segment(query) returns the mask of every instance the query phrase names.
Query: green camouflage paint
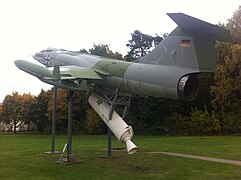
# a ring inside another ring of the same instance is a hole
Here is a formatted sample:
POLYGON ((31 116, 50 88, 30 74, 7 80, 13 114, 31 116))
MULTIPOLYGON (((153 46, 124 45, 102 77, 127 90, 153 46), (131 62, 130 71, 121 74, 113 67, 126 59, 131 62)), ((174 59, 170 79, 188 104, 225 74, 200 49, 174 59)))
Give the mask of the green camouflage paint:
POLYGON ((116 60, 102 59, 104 60, 100 60, 91 68, 93 69, 97 71, 97 72, 101 72, 112 75, 113 76, 120 77, 124 77, 125 72, 128 67, 134 63, 124 61, 116 60))

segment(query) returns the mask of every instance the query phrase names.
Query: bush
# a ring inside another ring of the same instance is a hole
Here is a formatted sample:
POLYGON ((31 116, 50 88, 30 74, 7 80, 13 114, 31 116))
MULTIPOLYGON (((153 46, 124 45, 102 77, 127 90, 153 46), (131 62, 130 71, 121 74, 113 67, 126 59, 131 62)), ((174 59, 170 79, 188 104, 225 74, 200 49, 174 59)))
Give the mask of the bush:
POLYGON ((218 119, 213 111, 211 114, 205 109, 204 111, 196 109, 193 109, 191 115, 191 119, 193 131, 196 135, 215 135, 220 134, 221 130, 221 127, 219 119, 218 119))

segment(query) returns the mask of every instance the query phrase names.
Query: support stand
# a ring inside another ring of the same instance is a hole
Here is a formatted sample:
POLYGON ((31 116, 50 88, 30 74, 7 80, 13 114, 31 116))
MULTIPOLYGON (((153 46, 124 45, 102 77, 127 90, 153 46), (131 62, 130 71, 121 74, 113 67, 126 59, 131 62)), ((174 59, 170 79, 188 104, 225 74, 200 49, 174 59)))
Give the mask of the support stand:
POLYGON ((73 107, 73 103, 74 91, 68 91, 68 98, 67 96, 68 102, 68 144, 67 155, 68 161, 71 161, 72 149, 72 119, 73 107))
POLYGON ((65 145, 64 147, 61 155, 59 161, 57 161, 57 163, 66 164, 70 164, 77 163, 79 162, 75 160, 72 153, 72 119, 73 107, 73 103, 74 91, 70 91, 69 89, 67 97, 68 103, 68 141, 65 145), (66 149, 67 147, 67 155, 68 156, 64 157, 64 153, 66 149))
POLYGON ((59 154, 62 152, 56 151, 55 150, 55 139, 56 123, 56 108, 57 98, 57 94, 58 88, 54 86, 53 99, 53 105, 52 120, 52 142, 51 151, 49 152, 44 152, 44 154, 59 154))
MULTIPOLYGON (((116 91, 110 96, 109 96, 103 91, 99 90, 99 92, 104 98, 109 105, 110 103, 109 116, 109 120, 111 121, 113 113, 114 112, 117 105, 125 106, 124 107, 122 115, 123 120, 124 119, 128 113, 129 111, 130 106, 130 102, 131 96, 123 96, 118 94, 118 89, 116 89, 116 91)), ((110 129, 108 127, 108 156, 106 157, 110 158, 112 155, 112 133, 110 129)))
POLYGON ((121 116, 119 116, 117 112, 114 109, 111 119, 109 117, 109 113, 113 107, 111 104, 107 103, 105 99, 104 98, 94 93, 92 94, 91 94, 88 100, 88 101, 93 108, 103 121, 113 133, 120 142, 125 143, 126 147, 124 148, 111 148, 110 132, 109 134, 108 153, 109 156, 102 156, 102 158, 110 158, 111 153, 109 152, 114 151, 120 151, 125 150, 129 154, 133 154, 138 151, 138 147, 132 142, 132 138, 134 134, 134 132, 131 126, 127 124, 126 123, 121 116))

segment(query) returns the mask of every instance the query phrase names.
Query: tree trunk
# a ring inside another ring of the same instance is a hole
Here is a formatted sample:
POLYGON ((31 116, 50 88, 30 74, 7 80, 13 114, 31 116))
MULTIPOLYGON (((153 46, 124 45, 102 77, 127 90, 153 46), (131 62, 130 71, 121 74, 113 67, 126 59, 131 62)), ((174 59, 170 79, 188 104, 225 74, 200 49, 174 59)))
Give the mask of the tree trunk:
POLYGON ((16 134, 16 124, 18 124, 14 122, 14 134, 16 134))

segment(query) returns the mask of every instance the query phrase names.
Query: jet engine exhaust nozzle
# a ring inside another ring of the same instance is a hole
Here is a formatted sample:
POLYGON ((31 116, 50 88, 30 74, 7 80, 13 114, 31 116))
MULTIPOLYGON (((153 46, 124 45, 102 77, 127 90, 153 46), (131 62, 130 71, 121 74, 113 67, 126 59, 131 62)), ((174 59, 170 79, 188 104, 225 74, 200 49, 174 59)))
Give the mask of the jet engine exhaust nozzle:
POLYGON ((184 76, 179 80, 177 89, 178 93, 179 96, 182 100, 191 101, 197 96, 199 88, 199 82, 196 74, 189 74, 184 76))

